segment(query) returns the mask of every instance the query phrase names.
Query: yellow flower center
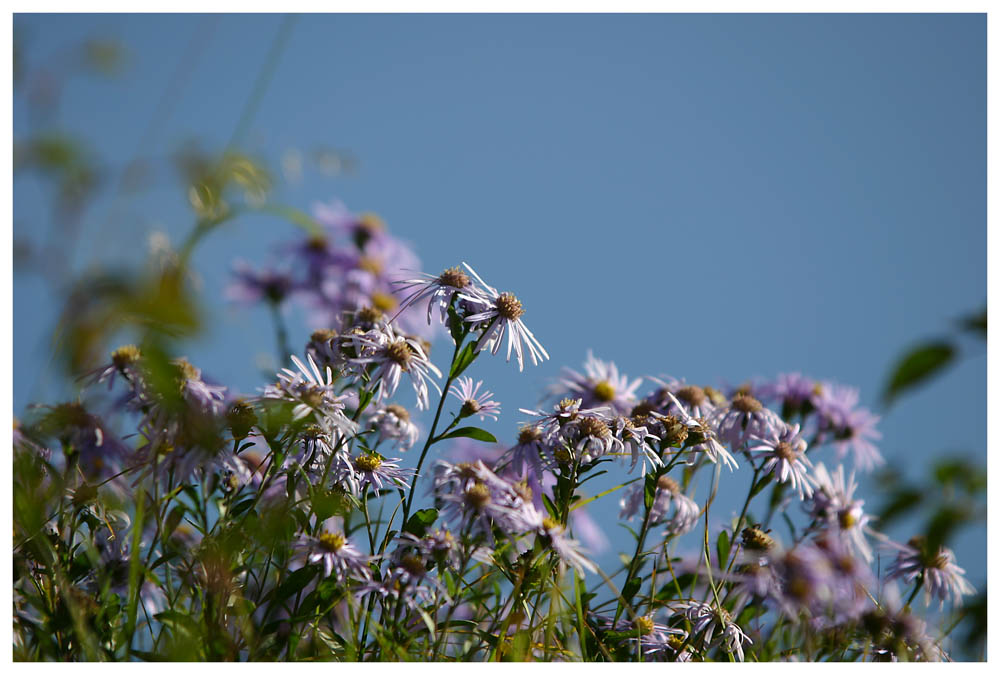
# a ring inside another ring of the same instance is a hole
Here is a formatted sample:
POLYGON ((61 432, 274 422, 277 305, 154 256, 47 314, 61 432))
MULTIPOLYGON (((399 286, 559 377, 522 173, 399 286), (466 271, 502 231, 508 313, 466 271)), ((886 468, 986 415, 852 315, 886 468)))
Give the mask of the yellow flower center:
POLYGON ((594 396, 599 400, 605 402, 613 401, 615 397, 615 389, 608 381, 601 381, 594 386, 593 391, 594 396))
POLYGON ((364 472, 375 472, 382 464, 382 460, 376 456, 371 454, 366 454, 358 457, 354 462, 357 469, 364 472))
POLYGON ((325 550, 332 553, 336 553, 346 544, 346 540, 343 535, 335 533, 324 533, 319 536, 319 545, 325 550))

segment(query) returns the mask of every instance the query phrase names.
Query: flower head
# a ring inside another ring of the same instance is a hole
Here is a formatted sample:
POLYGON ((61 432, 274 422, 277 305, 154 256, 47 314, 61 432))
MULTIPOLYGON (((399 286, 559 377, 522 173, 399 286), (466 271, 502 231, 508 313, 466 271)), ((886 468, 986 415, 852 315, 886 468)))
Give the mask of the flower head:
POLYGON ((519 369, 523 372, 524 362, 524 352, 526 348, 534 366, 550 357, 521 319, 525 312, 521 302, 512 294, 508 292, 499 293, 492 287, 486 284, 471 267, 463 263, 480 285, 483 295, 462 294, 464 297, 475 302, 485 297, 489 303, 484 309, 464 319, 476 327, 483 326, 483 333, 477 341, 475 348, 476 352, 489 345, 493 354, 498 353, 505 334, 508 338, 507 345, 507 361, 509 362, 512 350, 516 353, 519 369))
POLYGON ((562 378, 549 390, 558 397, 578 397, 582 399, 582 405, 588 407, 610 407, 616 414, 627 414, 637 402, 635 392, 641 383, 642 377, 631 381, 626 376, 619 374, 616 364, 595 358, 592 352, 588 351, 583 374, 570 369, 564 369, 562 378))
POLYGON ((356 364, 374 366, 371 376, 373 382, 377 382, 377 396, 379 400, 393 396, 398 386, 404 372, 410 379, 417 397, 417 408, 421 410, 429 406, 428 381, 440 394, 440 389, 430 375, 441 378, 441 372, 428 358, 420 341, 415 338, 396 334, 391 326, 385 325, 380 327, 374 336, 370 333, 357 337, 361 347, 362 355, 351 360, 356 364))
POLYGON ((482 421, 488 416, 497 420, 500 413, 500 403, 493 400, 493 393, 488 391, 479 392, 483 382, 474 382, 471 377, 459 376, 449 390, 449 394, 456 397, 462 404, 459 414, 461 418, 478 415, 482 421))

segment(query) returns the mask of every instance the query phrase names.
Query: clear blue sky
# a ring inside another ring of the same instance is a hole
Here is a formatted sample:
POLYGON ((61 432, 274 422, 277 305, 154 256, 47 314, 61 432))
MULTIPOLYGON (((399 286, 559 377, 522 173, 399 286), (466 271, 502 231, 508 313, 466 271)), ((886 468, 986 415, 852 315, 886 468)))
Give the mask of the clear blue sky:
MULTIPOLYGON (((397 235, 411 241, 430 272, 466 259, 491 283, 516 292, 528 308, 525 320, 554 359, 524 373, 496 358, 476 366, 507 411, 493 432, 508 442, 521 419, 517 407, 533 407, 542 386, 564 365, 578 368, 588 347, 632 375, 667 373, 710 384, 795 370, 860 386, 864 403, 874 408, 890 363, 913 341, 945 332, 956 318, 983 305, 986 295, 986 21, 984 15, 299 16, 247 135, 246 149, 276 158, 287 148, 346 147, 361 161, 357 175, 330 179, 313 172, 277 198, 305 209, 313 202, 339 196, 353 209, 378 211, 397 235)), ((59 118, 64 128, 87 137, 96 154, 115 167, 135 156, 163 157, 189 138, 220 151, 233 133, 281 20, 281 16, 19 16, 13 21, 30 68, 81 37, 117 36, 130 49, 130 66, 118 80, 74 78, 64 91, 59 118), (165 98, 168 82, 186 57, 193 65, 165 98), (140 140, 157 114, 165 120, 140 151, 140 140)), ((265 312, 227 308, 221 297, 234 256, 263 263, 273 242, 294 236, 293 228, 272 219, 246 218, 207 242, 196 257, 206 305, 218 309, 211 332, 185 352, 214 379, 249 393, 263 384, 253 360, 275 346, 265 312)), ((986 459, 985 349, 972 346, 981 356, 967 358, 934 385, 905 399, 881 423, 883 454, 919 474, 932 458, 960 451, 986 459)), ((92 258, 129 260, 153 228, 167 231, 176 244, 193 221, 177 182, 163 171, 155 188, 125 203, 106 235, 98 235, 111 203, 103 198, 88 213, 76 268, 92 258)), ((53 298, 32 276, 14 278, 15 415, 34 397, 56 394, 45 356, 55 308, 53 298)), ((15 183, 15 235, 39 241, 46 231, 44 195, 30 178, 15 183)), ((957 544, 958 559, 978 586, 985 578, 985 536, 969 530, 957 544)), ((26 130, 23 101, 15 101, 15 137, 26 130)), ((306 328, 295 323, 294 342, 305 341, 306 328)), ((607 509, 601 521, 612 527, 617 509, 607 509)), ((869 503, 878 504, 877 486, 867 485, 869 503)))

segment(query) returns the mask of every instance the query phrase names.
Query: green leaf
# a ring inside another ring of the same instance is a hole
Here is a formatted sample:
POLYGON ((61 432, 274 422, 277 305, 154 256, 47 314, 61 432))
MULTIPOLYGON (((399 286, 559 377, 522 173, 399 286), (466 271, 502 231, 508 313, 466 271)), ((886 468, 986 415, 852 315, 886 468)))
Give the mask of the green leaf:
POLYGON ((426 508, 418 511, 411 515, 409 519, 403 528, 403 531, 412 534, 417 537, 423 537, 426 533, 427 529, 434 523, 438 516, 438 511, 433 508, 426 508))
POLYGON ((955 355, 955 348, 948 342, 933 342, 921 345, 908 352, 896 365, 883 397, 883 401, 887 406, 891 403, 902 393, 924 382, 939 372, 951 362, 955 355))
POLYGON ((275 592, 275 601, 281 602, 295 594, 306 586, 316 574, 317 570, 314 566, 305 566, 289 574, 275 592))
POLYGON ((645 479, 644 492, 644 507, 647 512, 651 508, 655 499, 658 477, 653 474, 648 474, 645 479))
POLYGON ((621 592, 622 597, 626 602, 630 602, 640 589, 642 585, 642 578, 634 577, 625 584, 621 592))
POLYGON ((881 527, 885 527, 886 523, 897 519, 919 506, 926 491, 915 488, 904 487, 896 491, 888 503, 882 510, 879 516, 878 521, 881 527))
POLYGON ((980 312, 967 316, 960 320, 960 325, 965 331, 975 333, 985 340, 987 336, 987 309, 983 308, 980 312))
POLYGON ((718 563, 720 566, 724 567, 728 561, 728 557, 730 549, 730 542, 728 532, 724 529, 719 535, 716 544, 718 563))
POLYGON ((750 494, 751 499, 758 494, 768 485, 773 481, 774 473, 770 473, 760 478, 754 486, 750 494))
POLYGON ((478 355, 474 350, 475 342, 469 342, 459 353, 454 360, 449 375, 449 379, 453 379, 461 374, 475 359, 478 355))
POLYGON ((447 439, 463 437, 470 438, 484 442, 491 443, 498 443, 497 439, 490 433, 482 429, 475 427, 469 426, 459 428, 437 439, 438 441, 447 439))

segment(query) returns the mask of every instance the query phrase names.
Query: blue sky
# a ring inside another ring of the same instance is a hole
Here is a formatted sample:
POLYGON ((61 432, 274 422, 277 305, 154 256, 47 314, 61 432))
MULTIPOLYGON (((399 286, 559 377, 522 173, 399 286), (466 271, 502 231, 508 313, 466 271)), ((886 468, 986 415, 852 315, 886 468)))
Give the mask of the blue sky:
MULTIPOLYGON (((507 411, 492 431, 505 442, 515 434, 519 407, 534 407, 542 387, 564 366, 579 368, 588 348, 631 375, 668 374, 710 384, 794 371, 859 386, 864 404, 875 408, 889 366, 907 345, 949 331, 955 319, 980 307, 986 298, 986 21, 984 15, 371 15, 298 16, 246 136, 245 149, 275 159, 288 148, 347 148, 360 162, 356 174, 331 178, 311 171, 299 185, 281 187, 276 199, 302 208, 339 196, 353 209, 378 211, 395 234, 411 242, 430 272, 466 260, 492 284, 515 291, 528 309, 524 319, 552 356, 552 362, 523 372, 497 358, 475 366, 507 411)), ((129 48, 129 67, 115 81, 83 76, 67 81, 58 116, 60 127, 88 138, 94 153, 115 167, 135 156, 162 158, 193 137, 209 150, 222 150, 233 134, 281 20, 281 16, 18 15, 14 22, 30 69, 80 38, 115 36, 129 48), (190 65, 164 95, 184 58, 190 65)), ((233 257, 264 263, 274 242, 295 236, 294 228, 269 218, 248 216, 207 241, 195 257, 205 304, 216 311, 211 330, 184 350, 209 376, 248 393, 263 384, 254 358, 275 349, 265 311, 234 309, 221 300, 233 257)), ((985 348, 969 343, 969 356, 933 385, 902 400, 882 421, 882 452, 915 476, 934 458, 960 453, 986 458, 985 348)), ((98 201, 84 219, 84 236, 71 264, 133 260, 152 230, 165 230, 176 244, 193 222, 182 189, 165 170, 151 189, 112 208, 109 197, 98 201)), ((57 301, 35 277, 18 274, 14 289, 14 403, 17 416, 29 401, 59 393, 46 353, 57 301)), ((31 178, 15 182, 14 235, 40 242, 46 230, 44 194, 31 178)), ((956 543, 960 561, 978 585, 985 579, 985 538, 970 530, 956 543)), ((15 99, 14 137, 26 132, 24 100, 15 99)), ((305 341, 305 323, 292 321, 294 342, 305 341)), ((876 485, 865 485, 870 504, 880 503, 876 485)), ((615 527, 610 507, 601 521, 615 527)))

